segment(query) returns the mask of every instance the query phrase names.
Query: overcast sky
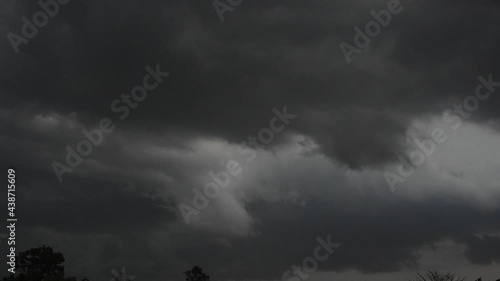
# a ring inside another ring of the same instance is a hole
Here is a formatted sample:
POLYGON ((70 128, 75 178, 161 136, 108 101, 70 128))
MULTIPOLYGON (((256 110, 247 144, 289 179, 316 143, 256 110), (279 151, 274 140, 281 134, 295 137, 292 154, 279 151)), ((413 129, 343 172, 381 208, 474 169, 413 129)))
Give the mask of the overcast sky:
POLYGON ((341 245, 309 275, 309 280, 394 280, 403 281, 428 268, 452 270, 473 279, 493 280, 500 279, 500 83, 500 58, 500 6, 498 1, 402 1, 388 23, 360 49, 355 44, 356 31, 375 19, 371 11, 387 10, 390 0, 238 1, 219 2, 186 0, 150 1, 72 0, 62 5, 30 39, 23 35, 24 16, 32 23, 34 14, 42 8, 33 0, 0 0, 2 42, 0 46, 0 142, 2 170, 14 166, 17 176, 18 250, 47 244, 65 255, 67 274, 96 281, 112 279, 111 270, 124 268, 139 281, 183 280, 182 272, 198 264, 215 280, 282 280, 283 273, 314 254, 318 237, 341 245), (113 132, 102 132, 103 139, 72 168, 66 160, 69 151, 88 138, 81 131, 96 132, 104 122, 113 132), (224 175, 234 171, 228 182, 202 209, 194 206, 195 191, 214 181, 210 173, 224 175), (417 142, 426 142, 431 151, 407 178, 397 171, 418 147, 417 142), (146 86, 151 88, 141 100, 127 103, 122 96, 146 86), (357 48, 346 60, 341 43, 357 48))

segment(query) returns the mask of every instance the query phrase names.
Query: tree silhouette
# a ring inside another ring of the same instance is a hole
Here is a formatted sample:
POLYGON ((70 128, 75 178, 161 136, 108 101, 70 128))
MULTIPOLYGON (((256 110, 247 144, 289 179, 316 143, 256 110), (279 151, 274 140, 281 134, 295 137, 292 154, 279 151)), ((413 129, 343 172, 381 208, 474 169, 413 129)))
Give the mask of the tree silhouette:
POLYGON ((186 270, 188 271, 183 272, 186 276, 185 280, 188 281, 208 281, 210 280, 210 276, 202 272, 204 271, 200 268, 201 267, 195 266, 190 270, 186 270))
POLYGON ((417 281, 464 281, 466 277, 460 278, 456 277, 452 272, 445 273, 441 273, 435 270, 428 270, 423 274, 417 273, 417 281))
POLYGON ((8 277, 4 277, 2 281, 77 281, 75 277, 64 277, 64 264, 65 260, 63 254, 61 253, 54 252, 52 248, 44 245, 44 246, 36 248, 32 248, 19 254, 16 258, 17 270, 17 274, 12 274, 8 277))
POLYGON ((17 266, 19 273, 25 273, 28 277, 32 277, 38 280, 43 280, 50 276, 64 276, 64 263, 65 259, 62 253, 55 253, 52 248, 48 247, 44 245, 45 246, 30 249, 26 251, 19 253, 18 261, 17 266))

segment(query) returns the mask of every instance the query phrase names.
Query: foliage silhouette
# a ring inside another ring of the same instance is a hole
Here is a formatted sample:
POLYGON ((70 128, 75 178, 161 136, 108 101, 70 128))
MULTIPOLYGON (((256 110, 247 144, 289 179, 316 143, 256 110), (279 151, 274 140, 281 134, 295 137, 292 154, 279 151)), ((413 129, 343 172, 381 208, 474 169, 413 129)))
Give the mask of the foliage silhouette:
MULTIPOLYGON (((44 245, 44 246, 30 249, 21 253, 16 257, 17 265, 17 273, 4 278, 3 276, 2 281, 77 281, 76 277, 64 277, 64 273, 65 269, 64 264, 65 260, 62 253, 54 252, 52 248, 44 245)), ((412 281, 465 281, 465 277, 460 278, 451 272, 443 273, 433 270, 428 270, 423 273, 416 273, 416 279, 412 281)), ((202 268, 195 266, 190 270, 183 272, 186 276, 185 281, 210 281, 210 276, 203 272, 202 268)), ((86 277, 82 281, 89 281, 86 277)), ((474 281, 483 281, 479 278, 474 281)), ((500 279, 495 280, 500 281, 500 279)))
POLYGON ((64 277, 64 271, 65 269, 64 264, 65 260, 63 254, 61 253, 54 252, 52 248, 44 245, 37 248, 32 248, 26 251, 20 253, 16 257, 17 273, 3 278, 2 281, 77 281, 75 277, 64 277))
POLYGON ((435 270, 428 270, 423 274, 417 273, 417 280, 415 281, 463 281, 466 279, 465 277, 459 278, 455 276, 452 272, 442 273, 439 272, 435 270))
POLYGON ((204 271, 200 268, 201 267, 196 266, 195 266, 190 270, 186 270, 188 271, 183 272, 186 276, 185 280, 188 281, 210 281, 210 276, 202 272, 204 271))
POLYGON ((17 265, 17 270, 21 273, 25 273, 27 276, 36 278, 38 280, 43 280, 50 276, 64 276, 64 262, 65 260, 62 253, 55 253, 52 248, 48 247, 44 245, 44 246, 37 248, 33 248, 23 252, 19 253, 17 265))

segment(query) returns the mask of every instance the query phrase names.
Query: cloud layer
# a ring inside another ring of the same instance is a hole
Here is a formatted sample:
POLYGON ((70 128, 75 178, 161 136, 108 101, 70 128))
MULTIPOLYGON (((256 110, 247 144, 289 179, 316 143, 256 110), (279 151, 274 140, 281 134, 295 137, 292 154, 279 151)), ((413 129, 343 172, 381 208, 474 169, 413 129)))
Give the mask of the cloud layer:
MULTIPOLYGON (((383 172, 397 167, 399 157, 415 147, 410 140, 415 130, 421 137, 437 126, 450 128, 441 118, 443 112, 474 93, 480 75, 500 80, 499 55, 499 4, 494 1, 401 2, 404 9, 349 65, 338 46, 342 41, 352 44, 356 26, 363 26, 372 19, 370 11, 386 8, 386 1, 244 1, 220 20, 211 2, 187 1, 71 1, 16 54, 7 38, 1 43, 0 137, 3 166, 19 170, 19 215, 23 220, 19 236, 25 248, 47 244, 66 254, 70 271, 96 279, 109 278, 109 270, 127 265, 127 271, 143 280, 178 279, 184 270, 198 264, 219 279, 277 279, 293 264, 312 254, 316 237, 329 235, 342 246, 326 261, 320 264, 319 271, 382 273, 414 269, 426 263, 420 251, 447 241, 464 248, 462 253, 471 265, 485 265, 492 273, 500 258, 498 250, 500 208, 498 144, 500 87, 437 150, 394 194, 388 188, 383 172), (241 164, 242 172, 186 226, 177 206, 193 199, 193 188, 201 188, 211 180, 207 173, 222 171, 231 159, 241 164), (80 131, 97 128, 102 118, 110 118, 116 127, 73 172, 64 174, 64 181, 60 184, 50 164, 54 161, 64 162, 67 145, 74 147, 85 137, 80 131), (157 66, 171 74, 121 121, 110 105, 143 81, 146 66, 157 66), (270 144, 256 149, 257 157, 250 162, 241 152, 241 144, 268 126, 274 109, 284 107, 297 116, 270 144)), ((3 12, 2 31, 21 34, 23 15, 29 18, 40 8, 34 1, 0 2, 3 12)))

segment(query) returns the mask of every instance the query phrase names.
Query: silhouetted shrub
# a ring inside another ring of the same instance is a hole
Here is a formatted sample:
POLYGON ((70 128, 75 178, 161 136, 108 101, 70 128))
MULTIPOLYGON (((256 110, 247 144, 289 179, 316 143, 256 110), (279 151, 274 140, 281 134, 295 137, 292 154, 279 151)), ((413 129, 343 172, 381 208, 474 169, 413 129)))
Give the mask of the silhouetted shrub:
POLYGON ((415 281, 464 281, 466 277, 460 278, 456 277, 452 272, 442 273, 439 272, 435 270, 428 270, 423 274, 417 273, 417 280, 415 281))
POLYGON ((202 272, 204 271, 200 268, 201 267, 196 266, 195 265, 192 269, 185 272, 184 273, 186 276, 185 280, 188 281, 208 281, 210 280, 210 276, 202 272))

